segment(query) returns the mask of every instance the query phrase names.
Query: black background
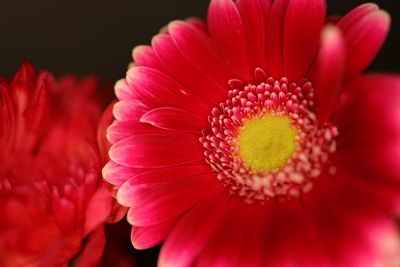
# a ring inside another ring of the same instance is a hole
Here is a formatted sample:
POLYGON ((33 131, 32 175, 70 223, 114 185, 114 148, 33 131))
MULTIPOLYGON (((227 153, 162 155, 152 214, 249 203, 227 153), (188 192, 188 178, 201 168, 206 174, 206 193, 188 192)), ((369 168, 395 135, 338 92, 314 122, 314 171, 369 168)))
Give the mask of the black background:
MULTIPOLYGON (((38 68, 50 70, 57 75, 67 73, 81 76, 89 73, 98 74, 108 79, 118 79, 123 77, 127 66, 131 59, 131 50, 136 45, 150 43, 151 38, 159 29, 170 21, 176 19, 183 19, 190 16, 206 18, 208 0, 118 0, 111 1, 91 0, 20 0, 10 1, 0 0, 0 75, 10 76, 16 71, 23 59, 30 59, 38 68)), ((386 71, 400 71, 400 54, 397 50, 400 46, 400 1, 394 0, 378 0, 374 1, 392 15, 392 29, 384 48, 373 65, 371 69, 386 71)), ((328 0, 328 14, 345 14, 348 10, 366 1, 358 0, 328 0)))
MULTIPOLYGON (((131 60, 131 51, 134 46, 141 44, 149 44, 152 36, 157 33, 159 29, 170 21, 176 19, 183 19, 190 16, 205 18, 209 0, 123 0, 106 1, 94 0, 36 0, 10 1, 0 0, 0 75, 9 77, 14 74, 23 60, 28 58, 37 67, 41 69, 48 69, 57 75, 68 74, 74 74, 81 76, 88 74, 97 74, 107 79, 115 80, 123 77, 128 64, 131 60)), ((370 69, 383 71, 400 72, 400 36, 399 32, 400 22, 400 0, 378 0, 374 1, 392 15, 392 27, 387 42, 370 69)), ((129 243, 129 227, 122 223, 122 228, 126 229, 127 233, 124 240, 127 252, 138 261, 138 266, 156 266, 157 249, 140 252, 132 250, 129 243)), ((344 14, 354 7, 365 2, 358 0, 328 0, 328 15, 344 14)), ((113 239, 113 233, 110 232, 108 238, 113 239)))

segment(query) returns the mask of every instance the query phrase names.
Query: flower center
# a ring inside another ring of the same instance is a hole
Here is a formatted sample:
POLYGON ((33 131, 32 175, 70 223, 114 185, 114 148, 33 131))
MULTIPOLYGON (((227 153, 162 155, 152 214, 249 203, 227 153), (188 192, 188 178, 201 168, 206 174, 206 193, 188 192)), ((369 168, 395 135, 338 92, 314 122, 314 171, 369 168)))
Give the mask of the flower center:
POLYGON ((228 92, 228 98, 212 110, 209 118, 210 130, 204 130, 203 135, 199 140, 203 144, 205 160, 217 174, 217 178, 232 193, 243 197, 248 204, 256 201, 263 202, 272 198, 288 198, 297 197, 311 190, 316 180, 323 175, 329 175, 334 169, 329 160, 329 155, 335 151, 336 145, 334 138, 338 133, 336 127, 328 124, 319 127, 314 110, 314 90, 311 83, 305 80, 298 83, 289 83, 285 77, 278 80, 266 76, 262 69, 256 69, 256 80, 260 83, 246 85, 238 80, 231 80, 229 84, 231 88, 228 92))
POLYGON ((284 116, 276 116, 264 115, 263 117, 250 120, 244 122, 244 126, 240 129, 237 141, 238 145, 238 156, 244 161, 244 165, 256 171, 271 171, 280 167, 286 163, 288 159, 292 156, 296 149, 296 138, 297 134, 296 130, 291 127, 292 120, 288 117, 284 116))

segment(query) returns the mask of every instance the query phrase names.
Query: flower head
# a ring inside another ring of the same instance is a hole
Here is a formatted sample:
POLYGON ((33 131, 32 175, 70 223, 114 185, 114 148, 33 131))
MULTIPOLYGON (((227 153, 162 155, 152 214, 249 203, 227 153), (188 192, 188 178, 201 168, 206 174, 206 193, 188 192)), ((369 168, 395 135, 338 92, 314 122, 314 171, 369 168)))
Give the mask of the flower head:
POLYGON ((102 111, 93 94, 97 86, 96 78, 89 78, 79 81, 73 77, 66 77, 56 81, 48 72, 37 73, 29 63, 24 63, 10 83, 4 82, 0 84, 1 109, 0 116, 0 158, 2 163, 0 167, 0 266, 64 266, 73 260, 79 266, 95 266, 99 260, 105 243, 103 225, 110 214, 112 206, 112 197, 102 182, 100 172, 101 167, 96 141, 96 132, 102 111))
POLYGON ((126 78, 116 83, 115 90, 118 100, 113 109, 115 120, 108 132, 111 160, 103 170, 103 176, 118 189, 117 198, 120 203, 130 208, 127 217, 132 226, 132 243, 137 248, 144 249, 165 241, 158 261, 161 266, 392 266, 399 260, 400 240, 393 217, 399 215, 400 179, 399 175, 400 125, 396 119, 400 111, 400 80, 398 76, 381 74, 367 75, 362 74, 374 58, 385 38, 390 24, 390 16, 372 3, 359 6, 333 24, 325 22, 326 3, 322 0, 237 0, 212 0, 209 8, 207 25, 196 19, 171 22, 162 32, 154 37, 151 46, 138 46, 133 51, 135 66, 128 70, 126 78))

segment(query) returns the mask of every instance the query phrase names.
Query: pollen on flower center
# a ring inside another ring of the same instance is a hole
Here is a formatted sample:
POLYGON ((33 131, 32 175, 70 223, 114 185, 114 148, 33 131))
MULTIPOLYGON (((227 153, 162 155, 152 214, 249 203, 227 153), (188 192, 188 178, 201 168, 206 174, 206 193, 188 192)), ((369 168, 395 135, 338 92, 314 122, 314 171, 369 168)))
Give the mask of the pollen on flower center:
POLYGON ((314 90, 311 83, 306 80, 295 83, 289 83, 285 77, 278 80, 269 77, 260 69, 256 69, 255 79, 260 84, 245 84, 238 80, 232 80, 228 83, 231 88, 228 92, 226 101, 213 108, 209 118, 210 130, 205 129, 199 141, 203 144, 205 160, 217 174, 217 177, 225 187, 229 188, 230 192, 241 196, 249 203, 256 201, 262 202, 275 197, 286 198, 297 197, 312 190, 315 181, 323 174, 329 174, 333 169, 328 156, 336 150, 335 137, 338 133, 336 127, 329 124, 319 125, 314 110, 314 90))
POLYGON ((292 156, 296 149, 296 138, 297 134, 296 130, 291 127, 292 120, 288 117, 284 116, 278 116, 264 115, 263 117, 252 120, 245 121, 243 126, 239 131, 237 142, 238 142, 238 154, 241 159, 243 159, 245 165, 256 171, 270 171, 281 167, 292 156))

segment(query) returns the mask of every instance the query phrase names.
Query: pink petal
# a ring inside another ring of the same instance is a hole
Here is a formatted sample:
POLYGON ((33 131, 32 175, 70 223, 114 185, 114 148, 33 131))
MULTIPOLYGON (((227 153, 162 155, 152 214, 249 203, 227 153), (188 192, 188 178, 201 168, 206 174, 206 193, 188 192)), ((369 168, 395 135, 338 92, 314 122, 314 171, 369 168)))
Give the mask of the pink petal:
POLYGON ((164 130, 148 125, 149 124, 140 123, 139 120, 131 120, 127 121, 114 121, 108 129, 107 132, 107 138, 112 144, 117 142, 121 140, 135 135, 158 134, 165 132, 164 130))
POLYGON ((268 24, 266 43, 267 63, 269 73, 276 79, 283 77, 283 56, 284 24, 286 11, 288 4, 289 0, 275 0, 273 3, 268 24))
POLYGON ((116 82, 114 89, 116 97, 120 100, 134 100, 135 98, 135 94, 133 90, 130 87, 125 79, 123 79, 116 82))
POLYGON ((179 50, 186 58, 194 66, 205 76, 216 84, 220 86, 219 90, 226 93, 226 83, 230 78, 231 72, 220 56, 213 44, 211 39, 205 34, 189 24, 181 21, 174 21, 169 24, 169 32, 176 46, 179 50))
MULTIPOLYGON (((373 60, 384 43, 390 27, 390 15, 384 11, 379 10, 377 11, 370 12, 358 20, 352 20, 353 24, 349 25, 349 29, 345 32, 345 36, 347 49, 348 62, 347 71, 347 75, 351 76, 359 74, 365 70, 373 60)), ((343 27, 339 21, 338 27, 343 27)), ((345 20, 346 16, 342 19, 345 20)))
POLYGON ((171 36, 164 34, 153 37, 152 44, 154 51, 162 63, 169 72, 171 76, 184 85, 190 92, 195 94, 196 96, 212 103, 219 103, 224 99, 226 94, 221 88, 222 84, 216 83, 212 78, 211 80, 206 76, 182 54, 176 46, 171 36))
POLYGON ((208 34, 208 31, 206 23, 201 19, 194 17, 190 17, 185 20, 185 21, 189 23, 196 28, 202 32, 206 34, 208 34))
POLYGON ((190 266, 212 236, 222 216, 229 194, 227 194, 223 188, 219 188, 188 212, 185 216, 174 229, 165 242, 160 253, 158 265, 161 267, 180 266, 190 266))
POLYGON ((235 4, 232 0, 212 0, 209 7, 208 14, 208 24, 211 36, 218 48, 220 52, 225 58, 225 60, 238 77, 230 77, 233 78, 237 78, 248 81, 251 81, 253 72, 250 65, 246 34, 240 15, 235 4))
POLYGON ((126 206, 140 207, 145 200, 140 197, 143 192, 148 188, 157 186, 161 186, 164 184, 173 183, 182 180, 186 180, 190 181, 192 179, 196 180, 198 176, 203 176, 211 174, 211 168, 206 165, 189 165, 187 166, 176 167, 157 169, 148 171, 140 173, 135 176, 130 178, 122 187, 118 194, 118 198, 119 202, 126 206))
POLYGON ((119 188, 124 182, 128 180, 134 176, 139 174, 143 172, 144 171, 143 169, 139 169, 131 168, 119 165, 112 161, 108 161, 105 165, 102 170, 102 174, 104 179, 111 184, 119 188))
POLYGON ((245 29, 246 29, 249 50, 251 61, 251 66, 253 70, 258 67, 266 70, 265 54, 266 48, 266 31, 268 24, 269 17, 272 4, 270 0, 237 0, 236 3, 238 9, 245 29))
POLYGON ((135 226, 146 226, 158 224, 164 222, 173 218, 184 212, 209 194, 219 184, 214 174, 207 173, 194 176, 179 178, 166 182, 147 182, 139 184, 128 182, 123 185, 118 192, 117 197, 118 201, 122 204, 131 206, 127 216, 128 222, 135 226))
POLYGON ((189 111, 191 111, 196 114, 208 116, 209 112, 209 109, 204 101, 188 90, 175 80, 166 74, 155 69, 144 67, 136 67, 129 70, 127 74, 127 80, 132 91, 136 93, 136 98, 145 103, 153 108, 167 106, 180 108, 189 111))
POLYGON ((362 19, 367 15, 371 13, 379 10, 379 6, 378 6, 374 3, 367 3, 356 7, 338 21, 338 25, 342 30, 345 34, 346 33, 352 28, 354 24, 358 23, 358 21, 362 19))
POLYGON ((286 77, 290 80, 295 82, 305 77, 317 53, 320 42, 319 42, 322 29, 325 22, 326 4, 324 0, 297 0, 295 1, 289 1, 286 13, 284 25, 284 40, 283 44, 284 48, 283 54, 284 64, 284 72, 286 77))
POLYGON ((143 105, 141 101, 135 100, 124 101, 126 100, 122 101, 116 102, 113 108, 113 114, 116 120, 121 121, 137 120, 146 112, 148 108, 144 105, 143 105))
POLYGON ((170 166, 175 166, 204 160, 203 153, 203 149, 201 144, 198 140, 198 137, 194 136, 179 134, 166 134, 162 135, 142 135, 129 137, 115 143, 110 150, 109 155, 112 160, 117 163, 124 166, 136 168, 158 168, 170 166))
POLYGON ((169 107, 160 108, 154 109, 146 113, 140 118, 140 122, 147 123, 156 127, 163 129, 175 131, 186 132, 190 132, 200 134, 203 129, 207 128, 208 122, 206 118, 199 117, 192 113, 187 112, 183 110, 169 107))
POLYGON ((136 66, 143 66, 153 68, 162 71, 166 71, 150 46, 140 45, 141 46, 136 46, 132 51, 132 55, 134 62, 136 66))
POLYGON ((160 224, 150 226, 142 227, 135 227, 137 226, 132 227, 131 238, 133 246, 137 249, 145 249, 150 248, 164 241, 168 235, 181 218, 181 215, 168 221, 160 224))
POLYGON ((322 44, 319 53, 312 70, 310 76, 315 89, 316 89, 316 102, 319 124, 322 125, 329 119, 335 105, 343 82, 345 67, 345 50, 344 41, 338 29, 334 26, 326 26, 322 36, 322 44))

